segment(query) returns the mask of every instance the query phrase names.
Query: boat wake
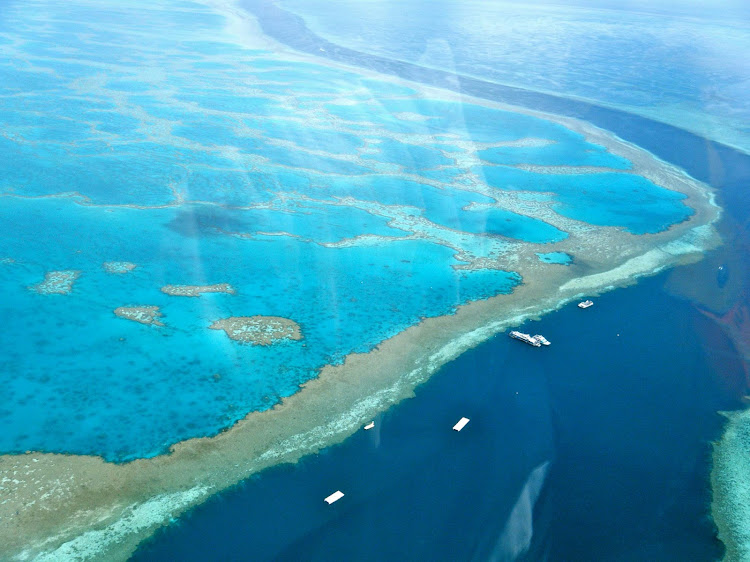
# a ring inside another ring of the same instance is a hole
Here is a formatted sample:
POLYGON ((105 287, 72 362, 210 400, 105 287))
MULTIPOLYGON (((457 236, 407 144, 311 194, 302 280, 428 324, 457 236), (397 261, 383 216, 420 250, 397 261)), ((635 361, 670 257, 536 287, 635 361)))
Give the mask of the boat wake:
POLYGON ((530 474, 509 516, 504 529, 489 559, 498 562, 511 561, 515 560, 529 549, 533 535, 533 510, 544 484, 550 461, 546 461, 534 469, 530 474))

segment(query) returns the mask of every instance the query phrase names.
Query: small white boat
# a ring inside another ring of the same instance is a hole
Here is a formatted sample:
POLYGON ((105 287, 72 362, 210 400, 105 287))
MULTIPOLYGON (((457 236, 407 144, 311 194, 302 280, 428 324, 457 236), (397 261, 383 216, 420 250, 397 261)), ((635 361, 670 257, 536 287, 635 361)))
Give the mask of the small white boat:
POLYGON ((578 307, 584 309, 594 305, 593 301, 589 300, 586 300, 579 303, 578 302, 578 307))
POLYGON ((461 431, 466 425, 470 421, 467 417, 463 417, 453 426, 453 430, 457 431, 461 431))
POLYGON ((374 428, 375 425, 374 421, 371 421, 371 422, 364 426, 364 430, 369 430, 373 428, 374 428))
POLYGON ((329 505, 337 501, 343 497, 345 495, 341 491, 337 491, 332 494, 327 497, 326 497, 324 501, 328 503, 329 505))

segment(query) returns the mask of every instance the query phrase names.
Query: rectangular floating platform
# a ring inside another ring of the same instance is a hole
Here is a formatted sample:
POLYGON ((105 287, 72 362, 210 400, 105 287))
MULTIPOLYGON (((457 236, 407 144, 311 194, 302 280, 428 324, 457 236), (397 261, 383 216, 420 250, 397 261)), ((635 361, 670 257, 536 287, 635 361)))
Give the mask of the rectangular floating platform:
POLYGON ((453 426, 453 430, 457 431, 461 431, 466 425, 470 421, 467 417, 463 417, 453 426))
POLYGON ((589 300, 586 300, 579 303, 578 302, 578 307, 584 309, 594 305, 593 301, 589 300))
POLYGON ((374 428, 374 421, 371 422, 364 426, 364 430, 369 430, 373 428, 374 428))
POLYGON ((329 505, 337 501, 343 497, 345 495, 341 491, 337 491, 332 494, 327 497, 326 497, 324 501, 328 503, 329 505))

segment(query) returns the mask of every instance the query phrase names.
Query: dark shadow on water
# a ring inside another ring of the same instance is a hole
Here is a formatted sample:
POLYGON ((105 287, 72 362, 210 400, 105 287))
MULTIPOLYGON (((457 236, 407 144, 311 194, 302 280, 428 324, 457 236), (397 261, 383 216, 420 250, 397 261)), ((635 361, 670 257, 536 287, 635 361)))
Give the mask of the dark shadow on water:
POLYGON ((220 207, 211 206, 211 207, 195 205, 185 207, 176 213, 174 217, 167 225, 169 229, 187 238, 202 238, 209 235, 219 234, 223 232, 253 232, 253 225, 246 217, 242 217, 240 211, 224 209, 220 207))

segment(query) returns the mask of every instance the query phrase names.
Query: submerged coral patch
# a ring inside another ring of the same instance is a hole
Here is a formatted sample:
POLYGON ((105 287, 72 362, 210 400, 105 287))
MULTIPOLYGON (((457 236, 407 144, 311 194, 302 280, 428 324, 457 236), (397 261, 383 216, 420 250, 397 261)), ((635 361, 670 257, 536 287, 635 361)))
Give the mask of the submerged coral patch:
POLYGON ((739 561, 750 559, 750 458, 747 453, 750 448, 750 409, 745 411, 724 413, 728 421, 721 439, 713 444, 713 464, 711 477, 713 494, 712 507, 712 516, 718 528, 718 536, 727 549, 724 560, 739 561))
POLYGON ((220 293, 235 294, 235 290, 229 283, 220 283, 222 284, 204 285, 166 285, 161 288, 161 292, 171 296, 200 297, 199 296, 204 293, 220 293))
POLYGON ((73 285, 76 280, 80 275, 80 271, 70 270, 64 270, 62 271, 51 271, 46 273, 43 281, 35 285, 30 286, 29 289, 41 294, 68 294, 72 291, 73 285))
POLYGON ((229 338, 239 342, 265 346, 270 345, 281 340, 302 340, 302 335, 300 327, 296 322, 286 318, 270 316, 253 316, 251 317, 232 317, 216 321, 209 328, 217 330, 224 330, 229 338))
POLYGON ((129 272, 136 268, 136 264, 130 262, 120 261, 114 261, 110 262, 104 262, 102 265, 103 269, 108 273, 115 274, 124 274, 129 272))
POLYGON ((134 306, 132 307, 119 307, 114 310, 114 314, 119 317, 137 322, 142 324, 160 326, 165 326, 159 319, 163 316, 158 306, 134 306))

